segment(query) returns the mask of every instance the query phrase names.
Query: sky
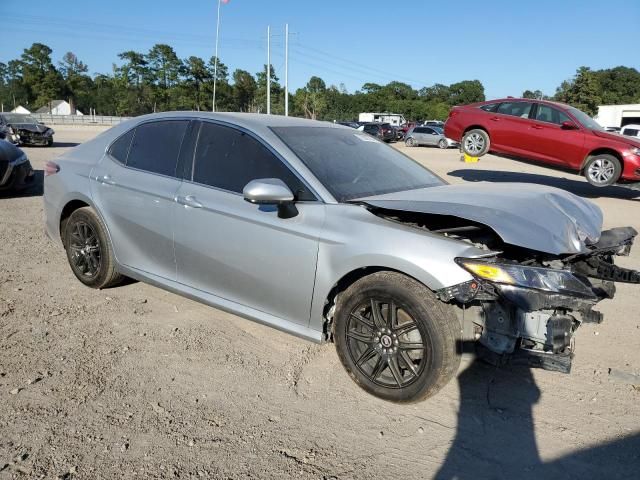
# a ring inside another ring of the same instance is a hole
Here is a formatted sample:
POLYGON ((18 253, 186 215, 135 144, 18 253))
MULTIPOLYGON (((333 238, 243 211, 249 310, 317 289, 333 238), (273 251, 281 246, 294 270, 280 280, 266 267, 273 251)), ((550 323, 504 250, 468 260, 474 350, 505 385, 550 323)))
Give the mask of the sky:
MULTIPOLYGON (((520 1, 464 0, 432 2, 424 0, 320 0, 231 0, 221 6, 219 57, 232 71, 239 68, 255 73, 263 68, 267 57, 267 26, 272 25, 272 64, 282 84, 284 76, 284 25, 289 22, 290 34, 289 81, 291 90, 303 86, 312 75, 320 76, 329 85, 344 84, 351 93, 367 82, 384 84, 394 80, 405 82, 417 89, 437 83, 449 84, 457 81, 479 79, 484 85, 487 98, 519 96, 527 89, 553 94, 560 83, 574 75, 577 68, 583 65, 598 69, 622 65, 640 69, 640 55, 637 48, 640 29, 640 0, 595 1, 553 0, 520 1)), ((146 52, 155 43, 170 43, 182 59, 194 55, 207 59, 214 55, 217 0, 0 0, 0 63, 17 57, 35 41, 52 47, 55 63, 69 50, 89 66, 89 73, 110 73, 120 51, 132 50, 146 52)))

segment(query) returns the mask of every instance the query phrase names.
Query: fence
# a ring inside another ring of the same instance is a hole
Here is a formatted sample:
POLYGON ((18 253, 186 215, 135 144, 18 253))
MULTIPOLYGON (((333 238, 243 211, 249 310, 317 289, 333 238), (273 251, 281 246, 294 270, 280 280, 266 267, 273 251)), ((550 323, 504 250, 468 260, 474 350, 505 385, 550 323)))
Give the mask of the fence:
POLYGON ((65 115, 39 114, 35 113, 31 115, 39 121, 48 125, 91 125, 108 126, 115 125, 132 117, 105 116, 101 115, 65 115))

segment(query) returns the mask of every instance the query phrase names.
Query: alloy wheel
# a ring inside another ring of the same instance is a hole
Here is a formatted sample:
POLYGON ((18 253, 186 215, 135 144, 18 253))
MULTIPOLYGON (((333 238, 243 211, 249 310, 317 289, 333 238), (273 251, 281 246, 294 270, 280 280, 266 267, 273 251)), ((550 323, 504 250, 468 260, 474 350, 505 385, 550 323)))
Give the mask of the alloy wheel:
POLYGON ((394 301, 371 298, 368 302, 361 304, 350 313, 346 326, 347 350, 352 360, 359 370, 372 382, 386 388, 403 388, 411 384, 419 378, 425 367, 428 350, 424 335, 420 331, 417 322, 403 309, 398 306, 394 301))
POLYGON ((71 237, 71 241, 69 247, 71 250, 71 257, 74 265, 81 274, 86 277, 93 277, 98 274, 101 264, 101 253, 99 239, 91 225, 84 222, 77 222, 72 226, 71 237))
POLYGON ((588 168, 588 175, 594 184, 606 184, 611 181, 615 174, 616 166, 611 160, 604 158, 599 158, 594 160, 588 168))
POLYGON ((485 146, 485 140, 483 136, 478 133, 472 133, 465 138, 465 149, 468 154, 476 155, 482 152, 485 146))

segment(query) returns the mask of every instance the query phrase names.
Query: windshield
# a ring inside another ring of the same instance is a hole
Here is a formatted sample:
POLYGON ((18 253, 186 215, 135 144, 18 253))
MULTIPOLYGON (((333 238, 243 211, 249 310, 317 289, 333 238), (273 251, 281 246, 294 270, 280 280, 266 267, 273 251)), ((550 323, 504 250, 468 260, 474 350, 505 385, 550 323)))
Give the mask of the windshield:
POLYGON ((272 129, 301 160, 336 199, 339 203, 358 198, 440 185, 445 183, 434 174, 395 149, 366 134, 341 128, 321 127, 272 127, 272 129))
POLYGON ((2 115, 6 122, 10 124, 27 123, 31 123, 35 124, 39 122, 33 117, 29 115, 23 114, 4 114, 2 115))
POLYGON ((568 110, 575 118, 580 124, 586 128, 594 130, 603 130, 603 127, 599 124, 592 118, 585 113, 571 106, 568 110))

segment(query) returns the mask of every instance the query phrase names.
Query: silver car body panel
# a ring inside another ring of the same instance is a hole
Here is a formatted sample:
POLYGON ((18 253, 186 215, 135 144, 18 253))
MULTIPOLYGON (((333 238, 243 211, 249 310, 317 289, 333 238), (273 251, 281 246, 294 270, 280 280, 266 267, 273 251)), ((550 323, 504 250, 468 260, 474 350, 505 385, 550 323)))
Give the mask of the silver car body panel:
POLYGON ((364 203, 379 208, 431 214, 455 216, 490 226, 506 243, 551 254, 574 254, 588 251, 588 245, 596 243, 600 236, 603 218, 600 208, 591 202, 563 190, 545 186, 516 183, 510 184, 474 184, 448 185, 396 193, 360 199, 364 203))
MULTIPOLYGON (((60 243, 60 220, 63 209, 70 201, 81 201, 93 207, 104 220, 115 254, 119 272, 245 317, 315 341, 321 341, 327 300, 334 285, 348 273, 371 267, 401 271, 435 290, 469 281, 473 277, 454 262, 455 257, 483 257, 487 252, 466 243, 378 217, 362 204, 339 204, 296 155, 269 129, 273 126, 318 126, 351 130, 344 126, 287 117, 252 114, 210 114, 199 112, 173 112, 138 117, 120 124, 58 157, 61 173, 46 177, 44 198, 47 234, 60 243), (179 118, 210 120, 246 130, 263 141, 301 177, 318 197, 318 202, 297 202, 298 215, 292 218, 279 218, 275 207, 251 204, 238 194, 176 179, 139 171, 120 165, 106 153, 110 144, 123 133, 143 122, 179 118), (178 203, 178 197, 195 196, 195 207, 178 203)), ((364 199, 370 205, 460 216, 488 224, 510 240, 543 250, 571 251, 573 234, 587 241, 597 239, 602 214, 595 206, 558 190, 520 185, 514 187, 490 185, 446 186, 364 199), (515 225, 516 216, 520 222, 528 221, 528 228, 515 225)))

